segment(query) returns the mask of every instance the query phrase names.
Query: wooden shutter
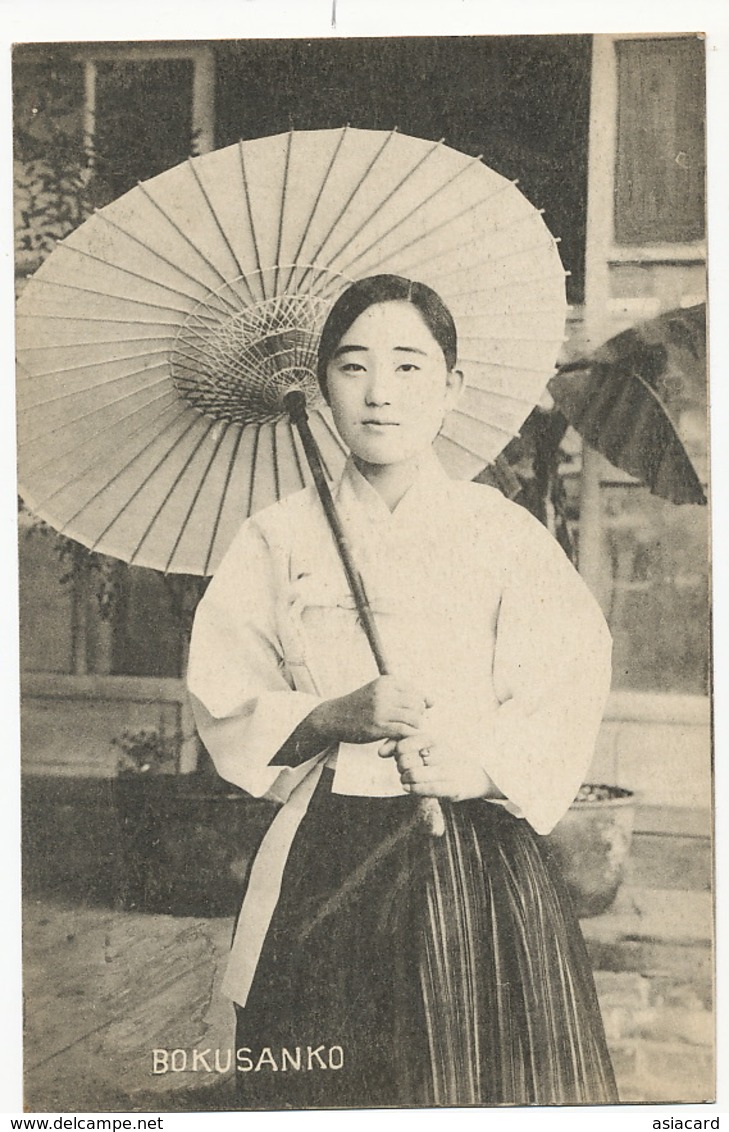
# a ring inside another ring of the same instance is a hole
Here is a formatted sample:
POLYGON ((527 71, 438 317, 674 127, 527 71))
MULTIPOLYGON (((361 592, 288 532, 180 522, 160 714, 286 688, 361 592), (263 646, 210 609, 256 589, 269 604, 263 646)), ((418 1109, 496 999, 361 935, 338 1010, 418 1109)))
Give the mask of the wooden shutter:
POLYGON ((704 41, 696 37, 677 37, 657 40, 626 40, 617 42, 618 92, 618 132, 616 163, 615 216, 615 236, 617 244, 683 243, 703 238, 705 230, 705 88, 704 41))

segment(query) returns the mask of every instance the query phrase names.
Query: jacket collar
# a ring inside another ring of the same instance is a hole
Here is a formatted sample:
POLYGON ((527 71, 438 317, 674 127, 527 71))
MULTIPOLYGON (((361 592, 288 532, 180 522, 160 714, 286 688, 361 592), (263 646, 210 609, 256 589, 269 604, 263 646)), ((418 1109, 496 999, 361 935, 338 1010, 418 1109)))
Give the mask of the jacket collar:
POLYGON ((419 463, 415 479, 392 512, 380 495, 358 470, 351 456, 347 459, 343 473, 336 492, 337 503, 346 514, 356 513, 374 523, 387 523, 398 527, 402 521, 429 512, 437 499, 446 493, 450 480, 434 452, 429 450, 419 463))

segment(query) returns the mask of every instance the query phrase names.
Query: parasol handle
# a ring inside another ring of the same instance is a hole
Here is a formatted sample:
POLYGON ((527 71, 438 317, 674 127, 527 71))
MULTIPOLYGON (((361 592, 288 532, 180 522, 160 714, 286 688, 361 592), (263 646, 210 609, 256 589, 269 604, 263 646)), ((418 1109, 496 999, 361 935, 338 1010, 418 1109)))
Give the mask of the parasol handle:
MULTIPOLYGON (((308 422, 305 394, 300 390, 295 389, 288 392, 283 399, 291 420, 297 429, 314 482, 331 531, 334 538, 357 611, 380 675, 391 675, 372 609, 369 603, 362 578, 356 566, 349 541, 339 518, 329 486, 324 473, 319 452, 308 422)), ((422 819, 432 836, 442 836, 445 831, 442 809, 436 798, 418 798, 418 808, 422 819)))

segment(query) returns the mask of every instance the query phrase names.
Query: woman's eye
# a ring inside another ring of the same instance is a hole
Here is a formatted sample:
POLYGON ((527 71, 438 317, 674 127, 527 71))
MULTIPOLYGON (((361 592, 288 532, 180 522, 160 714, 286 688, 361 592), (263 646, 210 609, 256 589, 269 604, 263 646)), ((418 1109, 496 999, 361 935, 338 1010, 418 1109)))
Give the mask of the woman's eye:
POLYGON ((355 362, 345 362, 340 365, 340 371, 347 373, 358 373, 365 372, 365 368, 362 364, 355 362))
POLYGON ((398 368, 398 372, 404 372, 406 373, 419 371, 420 367, 413 363, 402 363, 398 368))

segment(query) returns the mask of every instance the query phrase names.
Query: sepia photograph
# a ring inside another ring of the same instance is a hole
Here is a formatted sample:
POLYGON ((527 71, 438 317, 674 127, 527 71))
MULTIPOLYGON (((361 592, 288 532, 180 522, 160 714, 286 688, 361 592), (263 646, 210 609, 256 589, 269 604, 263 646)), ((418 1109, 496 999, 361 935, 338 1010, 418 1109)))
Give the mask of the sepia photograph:
POLYGON ((335 3, 329 35, 257 38, 23 41, 12 48, 24 1021, 23 1105, 27 1113, 167 1113, 712 1104, 716 1099, 709 414, 707 358, 706 37, 686 9, 686 30, 633 33, 337 35, 335 3))

